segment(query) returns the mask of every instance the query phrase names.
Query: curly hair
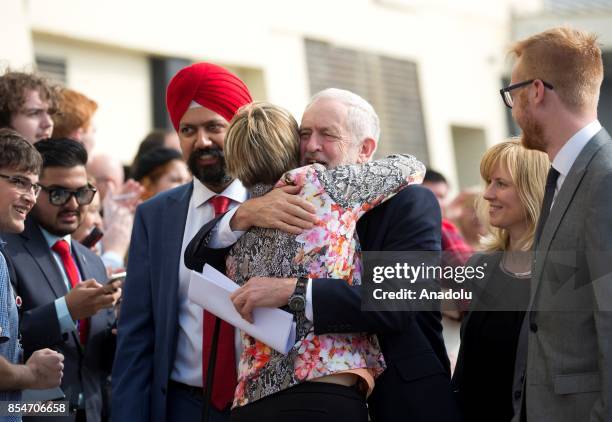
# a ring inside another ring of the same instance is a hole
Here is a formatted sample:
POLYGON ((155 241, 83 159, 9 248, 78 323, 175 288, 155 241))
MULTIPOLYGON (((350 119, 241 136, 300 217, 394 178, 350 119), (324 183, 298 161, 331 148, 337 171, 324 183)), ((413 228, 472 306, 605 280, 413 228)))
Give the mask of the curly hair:
POLYGON ((37 90, 42 100, 48 103, 50 114, 54 114, 58 109, 59 92, 58 87, 51 83, 44 76, 34 73, 30 73, 18 72, 7 70, 5 74, 0 77, 0 127, 10 127, 11 116, 20 111, 25 102, 25 94, 27 90, 37 90))

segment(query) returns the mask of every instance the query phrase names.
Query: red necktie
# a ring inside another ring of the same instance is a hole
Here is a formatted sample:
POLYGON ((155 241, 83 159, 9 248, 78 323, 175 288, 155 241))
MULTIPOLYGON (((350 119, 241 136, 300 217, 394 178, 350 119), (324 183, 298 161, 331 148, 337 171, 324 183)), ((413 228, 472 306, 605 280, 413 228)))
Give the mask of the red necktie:
MULTIPOLYGON (((234 327, 224 321, 221 321, 220 333, 218 338, 216 362, 214 371, 213 388, 211 394, 211 404, 218 410, 224 410, 232 403, 237 380, 234 343, 234 327)), ((202 378, 204 387, 206 387, 206 374, 209 363, 209 358, 212 348, 212 340, 216 317, 211 313, 204 311, 203 334, 202 378)), ((226 212, 230 203, 230 199, 222 196, 214 196, 208 201, 213 205, 216 217, 226 212)))
MULTIPOLYGON (((66 274, 72 289, 79 283, 79 277, 76 265, 70 251, 70 246, 66 240, 60 239, 52 246, 52 250, 60 256, 66 274)), ((89 327, 89 319, 78 320, 78 328, 81 344, 86 344, 89 327)))

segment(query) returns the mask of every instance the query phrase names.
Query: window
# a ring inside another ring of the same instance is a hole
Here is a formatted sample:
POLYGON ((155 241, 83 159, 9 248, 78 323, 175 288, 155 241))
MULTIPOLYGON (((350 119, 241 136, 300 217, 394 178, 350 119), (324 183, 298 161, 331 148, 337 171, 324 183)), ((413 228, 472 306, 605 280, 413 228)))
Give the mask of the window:
POLYGON ((67 81, 66 72, 66 60, 62 58, 55 58, 40 56, 36 56, 36 59, 35 59, 38 72, 45 76, 54 82, 58 83, 62 85, 66 85, 67 81))
POLYGON ((387 57, 363 51, 333 46, 327 43, 306 39, 306 51, 311 94, 330 87, 345 89, 352 91, 369 101, 377 112, 381 121, 381 141, 376 155, 380 157, 392 153, 410 153, 426 163, 428 162, 428 150, 423 118, 417 64, 408 60, 387 57))

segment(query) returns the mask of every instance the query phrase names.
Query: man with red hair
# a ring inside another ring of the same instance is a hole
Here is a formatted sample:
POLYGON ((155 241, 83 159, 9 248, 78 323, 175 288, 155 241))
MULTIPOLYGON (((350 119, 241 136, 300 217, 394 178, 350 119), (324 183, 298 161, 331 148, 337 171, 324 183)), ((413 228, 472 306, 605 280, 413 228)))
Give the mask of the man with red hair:
POLYGON ((68 138, 73 139, 83 144, 90 155, 95 145, 95 127, 92 120, 95 113, 98 107, 97 103, 80 92, 67 88, 63 88, 61 92, 59 108, 59 112, 54 118, 55 125, 53 129, 52 138, 68 138))
POLYGON ((225 133, 233 116, 240 107, 252 101, 247 87, 240 79, 226 69, 209 63, 197 63, 183 69, 174 76, 167 89, 167 108, 174 127, 179 135, 183 155, 194 177, 192 182, 158 195, 138 207, 135 218, 129 257, 113 376, 113 420, 134 422, 199 420, 204 411, 208 411, 212 422, 229 420, 229 411, 236 379, 234 353, 234 329, 225 323, 221 323, 215 374, 211 396, 211 409, 204 409, 203 388, 211 345, 211 336, 216 319, 188 300, 189 271, 182 262, 184 249, 200 227, 218 214, 243 202, 248 193, 238 180, 233 180, 226 174, 223 152, 225 133))

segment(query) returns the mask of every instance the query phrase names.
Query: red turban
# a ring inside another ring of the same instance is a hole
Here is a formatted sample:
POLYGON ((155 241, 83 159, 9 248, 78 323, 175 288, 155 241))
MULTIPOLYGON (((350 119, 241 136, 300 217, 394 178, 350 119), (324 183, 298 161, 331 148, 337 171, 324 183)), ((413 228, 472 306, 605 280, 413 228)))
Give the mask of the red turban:
POLYGON ((210 63, 196 63, 180 70, 172 79, 167 87, 166 102, 168 111, 174 127, 178 132, 180 120, 188 109, 192 101, 217 113, 230 121, 240 107, 252 101, 248 88, 238 77, 224 68, 210 63))

